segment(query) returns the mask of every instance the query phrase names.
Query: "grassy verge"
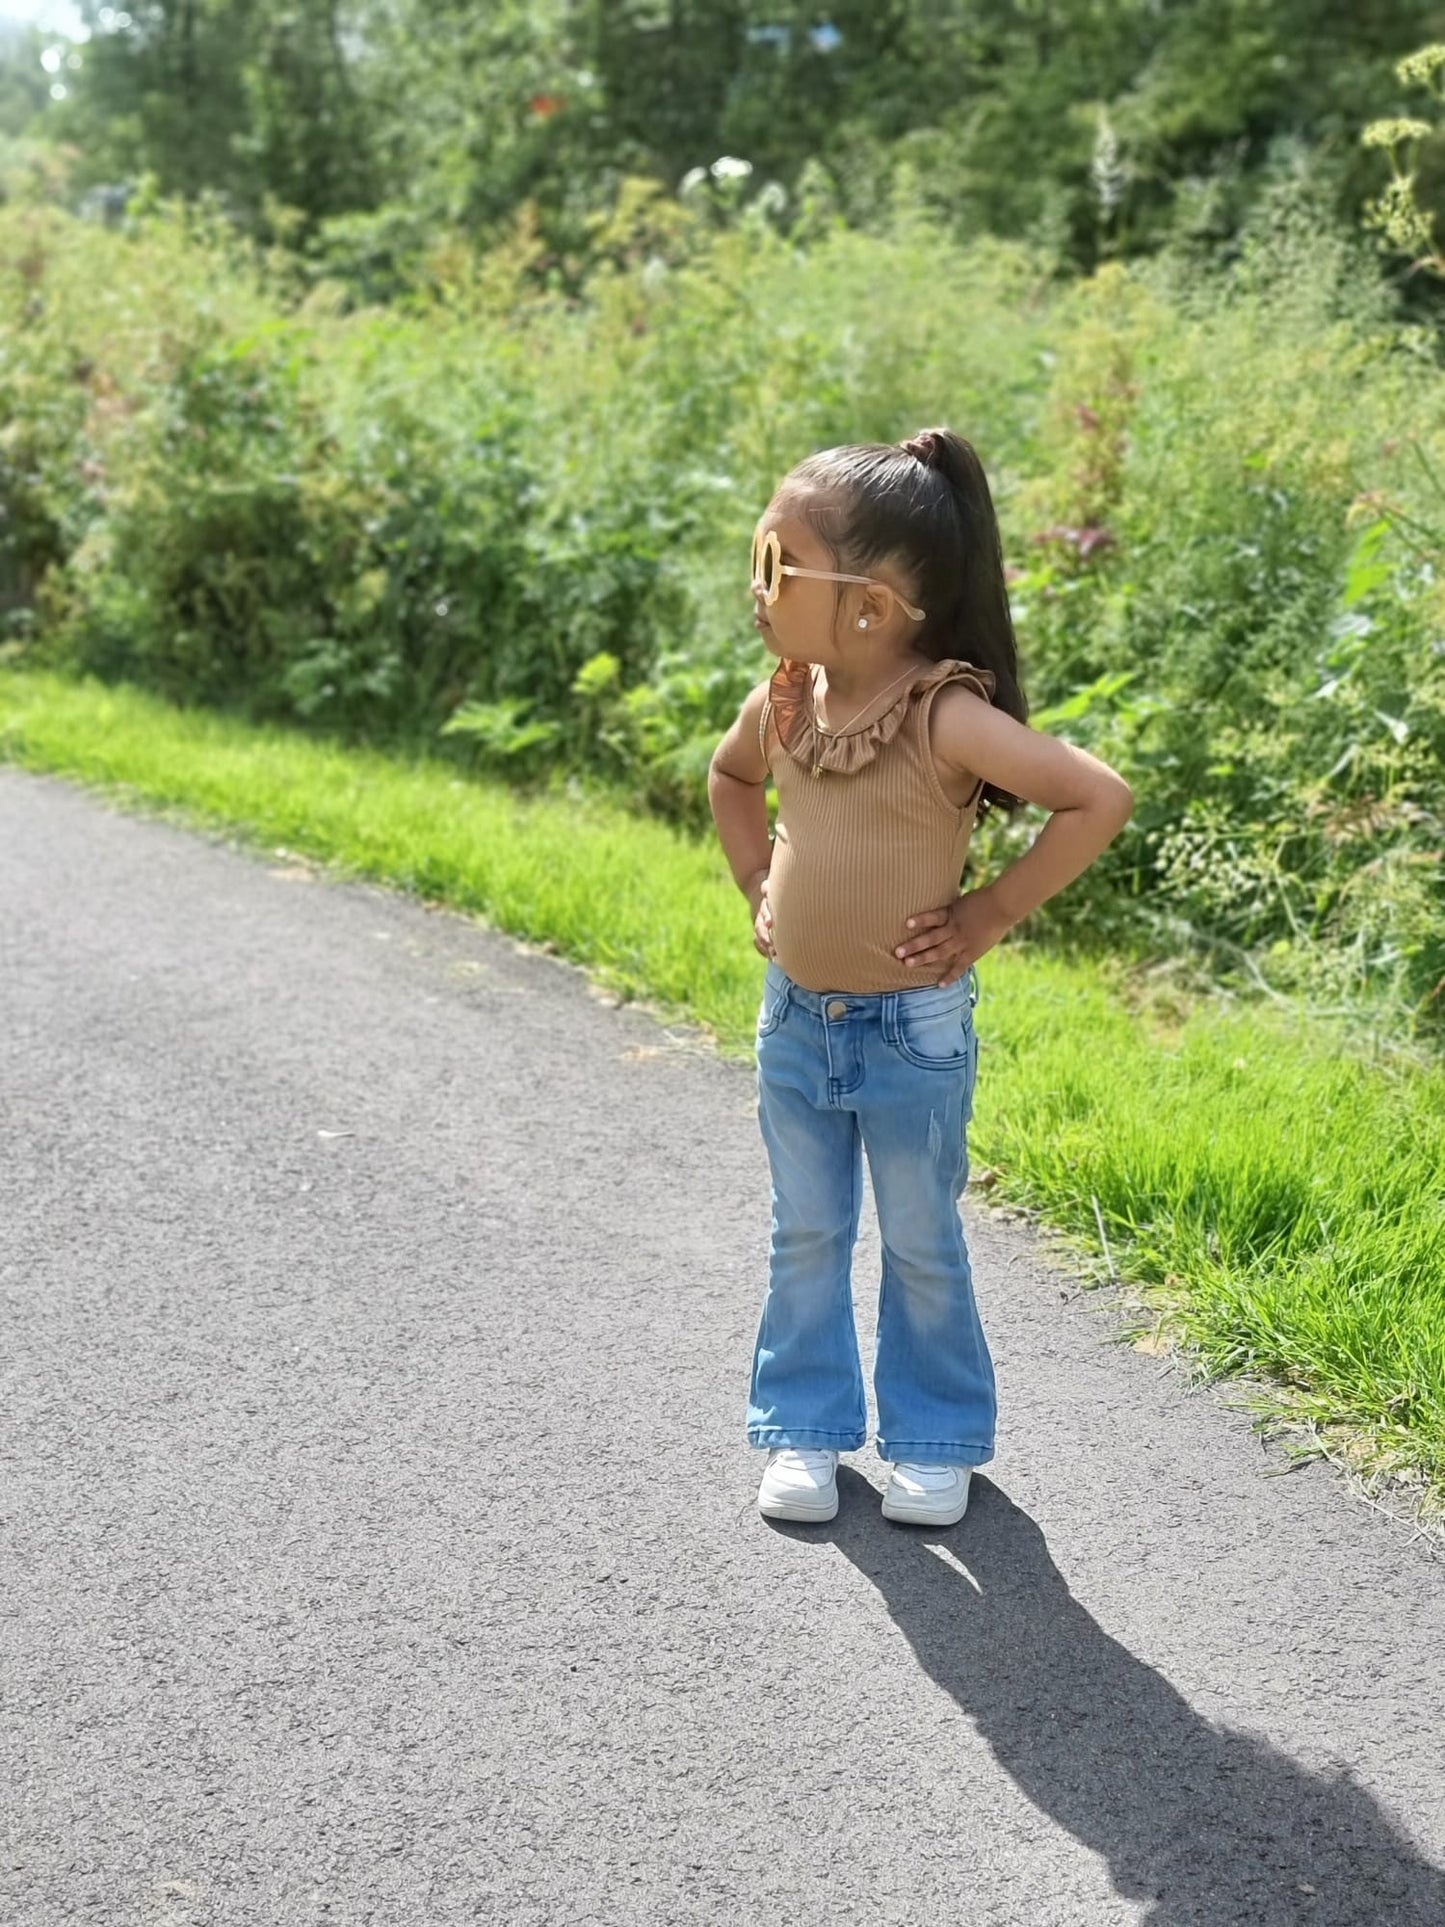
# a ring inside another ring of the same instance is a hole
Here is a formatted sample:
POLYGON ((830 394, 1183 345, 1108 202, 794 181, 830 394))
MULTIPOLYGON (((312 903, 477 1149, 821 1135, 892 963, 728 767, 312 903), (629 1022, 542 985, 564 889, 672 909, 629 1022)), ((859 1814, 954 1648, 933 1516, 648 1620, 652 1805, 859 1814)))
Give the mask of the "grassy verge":
MULTIPOLYGON (((1247 1374, 1315 1442, 1367 1471, 1417 1483, 1431 1508, 1445 1506, 1445 1073, 1413 1062, 1365 1063, 1342 1031, 1263 1009, 1200 1003, 1168 1021, 1127 1007, 1098 967, 1061 962, 1013 939, 980 966, 983 1055, 973 1142, 976 1170, 991 1166, 990 1194, 1034 1209, 1071 1239, 1085 1275, 1125 1285, 1162 1341, 1182 1339, 1210 1374, 1247 1374)), ((685 1011, 738 1053, 751 1038, 761 964, 750 948, 746 912, 715 849, 593 800, 526 802, 432 761, 406 763, 166 705, 133 691, 7 671, 0 674, 0 759, 103 786, 138 806, 158 807, 445 901, 585 964, 618 990, 685 1011)))

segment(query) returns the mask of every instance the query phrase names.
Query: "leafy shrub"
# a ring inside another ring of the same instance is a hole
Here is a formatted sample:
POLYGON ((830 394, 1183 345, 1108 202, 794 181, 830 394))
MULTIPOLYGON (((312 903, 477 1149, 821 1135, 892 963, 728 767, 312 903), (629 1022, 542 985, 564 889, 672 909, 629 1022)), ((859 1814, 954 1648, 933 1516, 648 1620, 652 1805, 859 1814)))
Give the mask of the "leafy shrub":
MULTIPOLYGON (((0 210, 0 311, 11 325, 0 380, 13 412, 0 452, 11 585, 39 582, 37 653, 197 700, 383 740, 439 743, 460 761, 528 784, 593 779, 703 831, 711 746, 767 662, 751 629, 744 559, 751 525, 781 473, 814 448, 950 420, 978 443, 994 473, 1035 720, 1114 762, 1136 788, 1136 817, 1101 861, 1036 919, 1062 941, 1186 950, 1328 996, 1380 990, 1439 1016, 1442 732, 1441 378, 1431 339, 1397 322, 1357 248, 1331 233, 1306 188, 1281 182, 1227 271, 1205 274, 1178 254, 1061 289, 1027 248, 949 240, 907 199, 883 233, 850 233, 821 215, 796 236, 761 194, 723 213, 622 194, 584 298, 547 290, 534 272, 538 240, 526 217, 490 256, 434 251, 424 289, 377 310, 160 204, 120 236, 31 209, 0 210)), ((1025 813, 979 837, 978 875, 1026 845, 1037 821, 1025 813)))

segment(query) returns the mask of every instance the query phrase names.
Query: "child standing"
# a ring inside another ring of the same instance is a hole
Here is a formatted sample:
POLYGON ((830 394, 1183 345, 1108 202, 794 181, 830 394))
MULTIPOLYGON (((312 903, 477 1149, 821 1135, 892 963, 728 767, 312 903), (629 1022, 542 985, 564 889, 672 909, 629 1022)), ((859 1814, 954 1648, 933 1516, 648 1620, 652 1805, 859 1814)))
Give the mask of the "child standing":
POLYGON ((832 448, 804 462, 782 481, 754 535, 755 622, 779 667, 749 695, 711 762, 709 796, 724 852, 754 914, 754 945, 769 959, 758 1026, 759 1115, 773 1177, 770 1273, 754 1358, 746 1436, 769 1453, 757 1503, 768 1518, 825 1522, 837 1513, 837 1455, 865 1444, 866 1404, 849 1279, 867 1153, 883 1248, 875 1369, 879 1453, 892 1467, 882 1512, 892 1520, 945 1526, 964 1516, 971 1468, 993 1457, 996 1392, 959 1215, 976 1068, 976 960, 1101 853, 1129 818, 1133 798, 1123 779, 1089 754, 1027 727, 996 520, 986 478, 973 448, 948 429, 929 429, 903 444, 832 448), (984 887, 958 895, 965 857, 978 813, 1027 800, 1051 813, 1031 848, 984 887), (764 785, 771 774, 780 799, 776 843, 770 847, 764 785))

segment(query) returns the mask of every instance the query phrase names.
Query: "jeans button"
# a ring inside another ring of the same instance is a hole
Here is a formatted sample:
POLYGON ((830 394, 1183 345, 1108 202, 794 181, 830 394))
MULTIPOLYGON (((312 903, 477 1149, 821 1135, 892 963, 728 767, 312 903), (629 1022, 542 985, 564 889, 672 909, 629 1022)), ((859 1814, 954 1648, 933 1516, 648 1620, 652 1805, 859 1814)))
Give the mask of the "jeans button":
POLYGON ((839 1000, 833 1000, 826 1006, 826 1014, 831 1019, 839 1019, 847 1014, 848 1008, 846 1002, 839 1000))

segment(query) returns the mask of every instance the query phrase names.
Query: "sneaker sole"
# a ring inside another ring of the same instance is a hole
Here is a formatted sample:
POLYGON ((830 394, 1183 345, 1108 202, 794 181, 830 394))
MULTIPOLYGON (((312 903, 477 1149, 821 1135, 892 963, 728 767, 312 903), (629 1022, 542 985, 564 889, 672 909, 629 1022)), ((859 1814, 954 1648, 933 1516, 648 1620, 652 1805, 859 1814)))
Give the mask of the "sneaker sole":
POLYGON ((777 1500, 758 1500, 758 1512, 765 1518, 798 1523, 822 1523, 830 1521, 837 1515, 839 1501, 835 1491, 831 1499, 810 1504, 805 1501, 777 1500))
POLYGON ((882 1505, 882 1516, 892 1522, 926 1526, 950 1526, 959 1522, 967 1512, 968 1496, 966 1492, 962 1503, 946 1509, 915 1507, 905 1502, 890 1501, 886 1496, 882 1505))

